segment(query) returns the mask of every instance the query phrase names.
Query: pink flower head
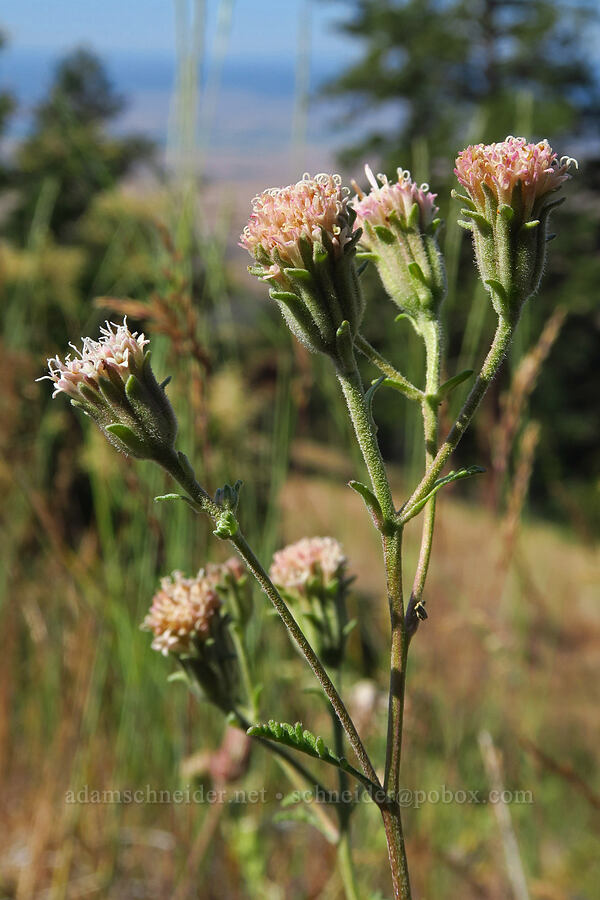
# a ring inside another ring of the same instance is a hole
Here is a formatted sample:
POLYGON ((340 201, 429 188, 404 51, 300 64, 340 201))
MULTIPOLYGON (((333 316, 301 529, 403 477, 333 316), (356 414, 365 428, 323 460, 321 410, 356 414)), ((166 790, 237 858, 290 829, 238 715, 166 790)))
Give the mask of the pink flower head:
POLYGON ((78 389, 81 384, 98 390, 98 380, 100 376, 108 376, 109 371, 118 375, 124 382, 132 372, 132 368, 140 370, 144 359, 144 347, 150 342, 142 335, 128 330, 126 317, 121 325, 106 322, 106 327, 100 329, 102 336, 96 341, 88 337, 83 338, 81 351, 71 345, 74 351, 80 355, 72 359, 69 353, 63 362, 58 356, 48 360, 49 374, 37 380, 49 379, 54 383, 53 397, 62 392, 77 400, 82 400, 78 389))
POLYGON ((325 588, 341 575, 347 560, 338 541, 330 537, 305 538, 275 553, 270 570, 271 580, 280 587, 306 594, 308 580, 321 577, 325 588))
POLYGON ((389 182, 385 174, 378 174, 377 179, 367 164, 364 170, 372 189, 365 195, 359 188, 357 197, 353 204, 357 216, 355 227, 365 227, 365 225, 389 227, 391 218, 398 217, 404 224, 408 219, 415 203, 418 205, 421 230, 425 230, 433 221, 439 211, 435 203, 437 195, 429 192, 429 185, 425 183, 418 186, 411 178, 410 171, 397 168, 397 182, 389 182))
POLYGON ((169 652, 188 653, 193 649, 194 640, 206 640, 210 634, 212 621, 221 606, 221 601, 214 585, 214 581, 201 569, 195 578, 185 578, 181 572, 176 571, 170 576, 161 579, 161 588, 154 596, 150 610, 143 622, 142 629, 153 632, 152 648, 159 651, 166 656, 169 652))
POLYGON ((252 215, 240 238, 239 244, 260 262, 270 266, 262 277, 277 278, 282 268, 303 268, 305 264, 301 255, 300 242, 302 238, 313 244, 323 242, 324 234, 333 248, 334 253, 339 256, 351 238, 352 229, 347 216, 348 189, 342 187, 340 175, 320 174, 313 177, 306 175, 295 185, 267 190, 254 198, 252 204, 252 215))
POLYGON ((510 205, 514 188, 520 181, 522 193, 524 221, 529 219, 537 199, 556 189, 570 177, 567 173, 569 165, 576 162, 568 157, 559 159, 546 140, 533 144, 522 138, 508 136, 504 141, 487 145, 481 144, 468 147, 457 156, 455 173, 460 183, 465 187, 476 206, 482 210, 485 206, 484 184, 492 191, 500 204, 510 205))

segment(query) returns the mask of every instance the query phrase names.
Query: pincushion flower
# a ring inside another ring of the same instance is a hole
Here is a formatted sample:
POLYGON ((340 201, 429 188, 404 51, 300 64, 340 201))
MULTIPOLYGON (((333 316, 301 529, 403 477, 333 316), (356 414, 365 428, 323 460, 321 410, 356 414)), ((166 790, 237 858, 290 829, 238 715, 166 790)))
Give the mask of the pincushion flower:
POLYGON ((446 291, 446 282, 443 261, 434 235, 440 223, 436 198, 427 184, 416 185, 407 170, 397 169, 397 181, 391 183, 385 175, 379 174, 376 178, 369 166, 365 166, 365 172, 371 188, 366 194, 356 185, 357 195, 353 204, 356 214, 355 228, 361 228, 360 246, 375 264, 389 296, 420 328, 424 320, 435 318, 446 291))
POLYGON ((201 569, 195 578, 186 578, 179 570, 160 580, 161 588, 154 596, 150 610, 141 627, 153 633, 152 648, 166 655, 170 652, 178 654, 194 652, 194 646, 210 637, 212 619, 221 607, 221 600, 212 579, 207 577, 201 569))
POLYGON ((64 360, 57 356, 48 360, 48 374, 39 380, 49 379, 54 385, 53 398, 63 393, 70 398, 73 405, 79 408, 94 420, 111 443, 124 452, 138 458, 147 458, 159 461, 172 452, 177 428, 175 416, 164 390, 164 386, 157 383, 150 365, 150 352, 144 349, 149 342, 143 335, 130 331, 125 318, 122 324, 108 323, 100 330, 100 339, 83 338, 81 350, 73 347, 76 356, 67 355, 64 360))
POLYGON ((336 334, 342 322, 347 321, 354 336, 362 318, 363 303, 355 268, 355 246, 359 236, 353 229, 355 215, 348 203, 348 190, 342 186, 339 175, 321 174, 311 177, 306 173, 302 180, 288 187, 268 189, 253 199, 251 217, 240 238, 240 245, 256 259, 256 265, 249 267, 249 271, 270 285, 270 295, 278 304, 292 332, 312 350, 337 356, 336 334))
POLYGON ((512 203, 513 193, 518 185, 520 189, 520 214, 523 221, 529 220, 537 201, 548 193, 555 191, 569 178, 568 169, 572 160, 566 156, 559 160, 546 139, 536 143, 528 143, 526 139, 508 136, 504 141, 488 145, 480 144, 468 147, 460 153, 456 160, 455 173, 459 181, 467 190, 471 198, 478 208, 485 209, 486 199, 484 186, 490 190, 499 205, 512 203))
POLYGON ((342 548, 338 541, 330 537, 306 537, 275 553, 270 570, 270 578, 277 586, 303 594, 306 594, 311 582, 318 580, 327 588, 340 577, 347 561, 342 548))
POLYGON ((339 666, 343 657, 347 632, 346 593, 351 580, 346 577, 347 559, 339 542, 330 537, 304 538, 275 553, 270 570, 271 581, 283 592, 294 611, 303 630, 325 663, 335 667, 339 666))
MULTIPOLYGON (((437 195, 430 192, 428 183, 417 185, 412 179, 409 170, 397 169, 397 182, 390 182, 385 174, 378 174, 377 179, 370 167, 366 164, 365 172, 371 188, 367 195, 358 188, 357 193, 358 198, 353 204, 357 217, 356 226, 377 225, 388 227, 399 219, 405 227, 409 227, 409 220, 418 219, 419 229, 424 231, 431 226, 439 211, 435 203, 437 195)), ((364 234, 361 243, 368 244, 368 238, 364 234)))
POLYGON ((151 607, 141 626, 143 630, 149 631, 153 634, 152 648, 166 656, 170 654, 177 658, 193 684, 201 688, 206 698, 226 713, 236 710, 240 681, 238 656, 230 633, 230 620, 216 584, 215 571, 200 569, 195 577, 187 578, 179 570, 160 580, 160 588, 153 598, 151 607))
POLYGON ((486 145, 480 144, 468 147, 457 156, 455 174, 468 195, 452 194, 465 203, 463 227, 472 231, 475 253, 482 279, 490 292, 497 313, 511 321, 515 321, 524 302, 538 290, 545 262, 548 218, 551 210, 565 198, 554 199, 554 195, 569 177, 568 168, 575 161, 566 156, 559 159, 546 140, 530 144, 526 139, 509 136, 504 141, 486 145))

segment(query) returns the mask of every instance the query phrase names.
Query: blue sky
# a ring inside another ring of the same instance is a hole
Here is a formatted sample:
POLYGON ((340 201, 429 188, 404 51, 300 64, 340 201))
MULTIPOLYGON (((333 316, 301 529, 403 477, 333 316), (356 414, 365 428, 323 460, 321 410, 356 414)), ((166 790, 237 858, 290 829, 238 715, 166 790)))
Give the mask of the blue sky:
POLYGON ((90 45, 103 52, 118 51, 172 53, 175 48, 175 7, 186 11, 189 17, 193 6, 206 9, 206 30, 207 46, 211 45, 219 12, 224 15, 230 6, 233 12, 228 54, 236 58, 283 59, 296 51, 299 19, 309 10, 313 56, 341 62, 352 50, 348 41, 335 32, 334 23, 348 13, 348 5, 340 1, 313 0, 208 0, 204 3, 191 0, 102 0, 101 4, 92 0, 12 0, 0 9, 0 25, 8 34, 11 44, 15 47, 62 51, 78 44, 90 45))
MULTIPOLYGON (((209 99, 210 145, 219 151, 213 155, 227 171, 236 165, 243 172, 257 166, 260 157, 267 169, 290 148, 294 133, 294 97, 299 46, 309 51, 311 93, 322 79, 338 71, 359 51, 335 26, 350 12, 350 3, 339 0, 159 0, 11 0, 0 5, 0 29, 8 37, 8 49, 0 55, 0 81, 18 97, 18 111, 10 123, 14 140, 26 135, 33 111, 50 84, 56 60, 78 45, 89 46, 101 55, 113 84, 128 99, 127 110, 114 127, 124 131, 143 131, 165 144, 173 110, 174 64, 179 39, 191 40, 194 9, 204 12, 204 83, 209 95, 213 84, 214 104, 209 99)), ((311 164, 310 147, 314 149, 314 165, 320 169, 326 164, 327 151, 338 143, 338 129, 333 126, 332 104, 312 103, 304 135, 307 165, 311 164)))

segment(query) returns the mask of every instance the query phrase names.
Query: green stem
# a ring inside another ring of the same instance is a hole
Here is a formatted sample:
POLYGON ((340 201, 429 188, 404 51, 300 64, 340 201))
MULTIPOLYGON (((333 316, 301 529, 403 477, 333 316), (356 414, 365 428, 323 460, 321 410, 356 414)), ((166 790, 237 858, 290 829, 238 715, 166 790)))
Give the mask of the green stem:
POLYGON ((384 464, 379 447, 371 414, 366 402, 364 390, 354 358, 352 368, 346 369, 338 368, 337 376, 346 400, 356 435, 369 475, 375 495, 380 505, 385 520, 389 523, 394 523, 396 516, 393 499, 384 464))
MULTIPOLYGON (((307 783, 317 797, 327 798, 330 792, 313 775, 310 771, 291 754, 280 746, 262 738, 254 737, 262 746, 274 755, 293 784, 298 788, 299 784, 294 774, 298 775, 303 781, 307 783)), ((315 812, 324 828, 330 841, 337 844, 341 835, 317 799, 315 806, 315 812)), ((242 730, 247 731, 251 724, 242 713, 235 710, 236 723, 242 730)))
MULTIPOLYGON (((438 413, 439 403, 436 396, 440 385, 441 353, 441 326, 439 321, 435 320, 424 325, 422 332, 426 353, 426 387, 422 405, 425 447, 425 471, 431 466, 436 456, 438 435, 438 413)), ((415 610, 421 603, 430 560, 435 522, 436 498, 434 497, 425 508, 419 556, 410 599, 406 614, 406 625, 410 639, 418 627, 419 618, 415 610)))
MULTIPOLYGON (((331 679, 279 593, 235 522, 235 529, 230 530, 228 538, 243 559, 280 616, 288 632, 299 648, 315 674, 339 719, 364 773, 376 789, 382 786, 349 714, 331 679)), ((208 514, 215 522, 219 521, 224 512, 223 508, 217 504, 197 482, 189 464, 184 466, 177 454, 173 452, 172 456, 161 460, 161 464, 186 491, 197 509, 208 514)))
MULTIPOLYGON (((338 769, 338 783, 339 793, 337 810, 339 823, 339 835, 337 843, 337 854, 338 866, 342 879, 347 900, 358 900, 359 897, 352 855, 350 818, 352 807, 344 798, 349 786, 348 775, 344 770, 338 769)), ((340 722, 336 715, 332 715, 334 735, 334 749, 338 756, 343 755, 343 733, 340 722)), ((341 691, 341 668, 338 669, 336 682, 339 690, 341 691)))
POLYGON ((395 900, 410 900, 411 896, 400 809, 397 799, 401 751, 407 645, 404 621, 401 568, 402 528, 391 526, 396 517, 392 494, 377 440, 373 421, 366 403, 356 364, 349 370, 338 370, 338 376, 375 494, 383 512, 384 520, 381 530, 386 573, 388 602, 390 611, 392 640, 388 713, 388 736, 386 756, 386 775, 384 790, 388 796, 383 804, 379 804, 385 827, 395 900))
POLYGON ((393 804, 381 810, 386 835, 394 895, 394 900, 411 900, 411 891, 400 811, 398 804, 393 804))
POLYGON ((388 729, 384 789, 389 799, 388 807, 380 807, 385 829, 395 900, 411 900, 411 891, 398 795, 399 794, 404 704, 408 648, 409 642, 405 626, 402 583, 402 529, 398 528, 394 534, 383 537, 383 545, 391 628, 390 677, 388 707, 388 729))
POLYGON ((353 863, 350 832, 349 827, 345 827, 340 834, 337 845, 337 857, 339 870, 342 877, 346 900, 359 900, 358 885, 357 887, 355 868, 353 863))
POLYGON ((244 537, 239 529, 230 539, 233 545, 239 553, 282 619, 289 633, 299 648, 315 674, 338 717, 365 775, 376 787, 380 787, 380 782, 353 722, 345 706, 332 681, 307 639, 244 537))
POLYGON ((394 796, 398 793, 401 755, 404 699, 406 674, 406 662, 408 647, 404 625, 404 611, 402 581, 402 530, 398 529, 393 535, 384 537, 383 544, 387 589, 391 626, 391 648, 388 708, 388 730, 384 790, 394 796))
POLYGON ((237 623, 232 623, 230 631, 238 660, 245 694, 252 719, 256 720, 258 712, 257 712, 253 686, 248 659, 242 634, 240 629, 237 623))
POLYGON ((423 392, 414 385, 393 366, 361 335, 357 334, 354 340, 354 344, 360 352, 376 366, 382 373, 395 382, 396 385, 408 398, 421 401, 423 397, 423 392))
POLYGON ((423 478, 405 505, 399 517, 400 521, 408 520, 413 507, 431 491, 439 474, 460 441, 489 386, 499 369, 508 348, 516 323, 500 317, 492 345, 486 357, 479 375, 457 419, 437 453, 433 462, 427 470, 423 478))

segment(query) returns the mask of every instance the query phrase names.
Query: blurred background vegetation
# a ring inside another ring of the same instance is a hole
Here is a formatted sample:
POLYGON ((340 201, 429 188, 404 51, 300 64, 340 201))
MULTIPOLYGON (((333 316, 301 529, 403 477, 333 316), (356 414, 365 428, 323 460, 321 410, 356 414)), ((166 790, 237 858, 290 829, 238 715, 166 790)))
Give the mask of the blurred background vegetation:
MULTIPOLYGON (((384 753, 387 626, 376 538, 358 500, 343 486, 359 465, 329 366, 294 344, 261 291, 245 277, 246 260, 235 244, 253 192, 266 185, 215 184, 204 172, 206 108, 220 101, 200 91, 202 6, 190 22, 178 5, 179 40, 173 111, 167 146, 116 126, 128 100, 113 86, 101 57, 89 49, 67 48, 23 135, 10 130, 19 107, 12 85, 0 89, 0 323, 1 508, 0 581, 3 651, 0 657, 0 896, 17 898, 138 897, 340 898, 334 853, 311 824, 274 818, 283 777, 259 748, 230 778, 233 788, 268 786, 271 801, 262 805, 65 805, 65 791, 220 784, 215 758, 225 729, 219 716, 166 681, 171 664, 149 650, 149 638, 138 629, 160 575, 178 567, 190 573, 221 552, 201 518, 151 500, 169 487, 159 470, 120 457, 64 403, 51 401, 47 383, 35 384, 46 359, 108 318, 124 316, 152 336, 156 372, 174 376, 169 391, 180 420, 180 441, 209 488, 241 477, 243 526, 265 562, 281 544, 307 534, 332 534, 343 541, 358 579, 352 605, 360 623, 352 637, 344 690, 378 761, 384 753)), ((480 362, 494 322, 450 197, 453 157, 467 143, 524 133, 580 160, 558 213, 542 293, 528 305, 510 358, 457 459, 488 468, 478 484, 451 490, 441 501, 428 598, 431 615, 414 642, 404 772, 406 786, 423 790, 490 788, 476 736, 487 728, 496 743, 507 788, 532 790, 535 803, 510 808, 531 898, 597 897, 600 778, 597 766, 600 635, 598 550, 600 413, 597 366, 600 344, 600 73, 598 4, 581 0, 334 0, 300 4, 294 84, 286 100, 293 111, 291 161, 282 165, 287 182, 297 179, 307 158, 325 168, 334 147, 343 173, 360 181, 363 160, 391 175, 399 165, 436 189, 446 224, 442 239, 449 270, 447 376, 480 362), (350 52, 338 71, 311 89, 309 15, 325 4, 339 9, 350 52), (314 109, 340 138, 309 152, 307 136, 314 109)), ((495 899, 513 896, 495 815, 488 806, 450 804, 407 811, 408 844, 417 897, 495 899)), ((313 684, 259 595, 252 631, 265 716, 296 721, 326 733, 328 715, 307 691, 313 684)), ((379 392, 374 405, 382 442, 400 497, 418 474, 423 448, 418 414, 400 397, 379 392)), ((365 272, 368 337, 419 383, 423 378, 421 349, 382 295, 374 272, 365 272)), ((354 842, 363 896, 386 896, 385 849, 374 809, 366 806, 354 818, 354 842)), ((215 70, 223 66, 234 4, 220 1, 215 70)), ((408 571, 416 559, 418 528, 408 534, 408 571)))

